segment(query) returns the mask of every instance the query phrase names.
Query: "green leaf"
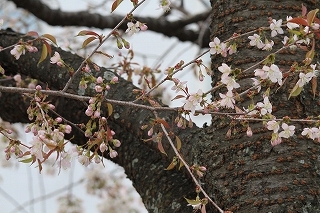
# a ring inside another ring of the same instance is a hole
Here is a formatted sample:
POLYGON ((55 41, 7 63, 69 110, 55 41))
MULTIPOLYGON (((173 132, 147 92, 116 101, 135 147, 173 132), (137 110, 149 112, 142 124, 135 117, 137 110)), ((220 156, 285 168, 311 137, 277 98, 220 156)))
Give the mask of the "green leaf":
POLYGON ((109 103, 107 103, 108 112, 108 116, 111 116, 113 111, 113 106, 109 103))
POLYGON ((115 0, 112 5, 111 12, 112 13, 120 4, 123 0, 115 0))
POLYGON ((28 158, 23 160, 18 161, 20 162, 25 163, 31 163, 33 161, 33 157, 28 158))
POLYGON ((311 11, 307 14, 308 27, 309 25, 310 27, 316 15, 319 10, 320 9, 316 9, 311 11))
POLYGON ((303 88, 304 87, 299 87, 297 83, 292 90, 290 94, 288 99, 290 99, 290 97, 294 97, 299 95, 301 92, 303 88))
POLYGON ((173 158, 172 162, 170 164, 165 170, 171 170, 176 166, 177 162, 175 158, 173 158))
POLYGON ((193 205, 197 205, 201 203, 201 201, 197 196, 197 199, 196 200, 192 200, 185 198, 188 203, 189 204, 193 205))
POLYGON ((98 38, 92 36, 92 37, 87 38, 83 43, 82 46, 82 48, 86 47, 88 44, 98 38))
POLYGON ((176 136, 177 148, 178 152, 181 148, 181 141, 178 136, 176 136))
POLYGON ((47 46, 46 46, 44 42, 42 46, 42 51, 41 56, 37 65, 38 65, 43 61, 46 59, 48 52, 47 46))

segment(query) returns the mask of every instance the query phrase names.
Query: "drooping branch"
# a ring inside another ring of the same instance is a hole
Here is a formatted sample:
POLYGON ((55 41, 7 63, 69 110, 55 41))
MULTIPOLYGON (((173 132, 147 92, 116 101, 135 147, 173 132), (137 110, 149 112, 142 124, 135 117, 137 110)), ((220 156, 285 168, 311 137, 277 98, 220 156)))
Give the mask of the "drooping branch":
MULTIPOLYGON (((108 126, 116 132, 116 136, 122 143, 121 147, 117 149, 119 156, 113 160, 123 167, 144 201, 147 208, 150 212, 156 211, 159 212, 186 212, 191 209, 187 206, 183 197, 193 197, 194 189, 194 185, 191 179, 183 169, 179 171, 175 170, 167 171, 164 169, 170 164, 173 154, 165 140, 163 143, 169 157, 164 157, 157 148, 157 143, 150 141, 146 143, 142 140, 148 138, 145 131, 140 130, 141 125, 148 124, 150 120, 153 116, 151 112, 146 109, 139 109, 128 106, 113 104, 114 111, 112 115, 108 120, 108 126)), ((17 73, 37 79, 41 82, 43 82, 52 90, 61 90, 70 77, 66 69, 50 64, 48 59, 37 66, 38 59, 40 58, 40 53, 27 53, 17 60, 10 54, 10 50, 0 51, 0 64, 5 70, 7 75, 12 75, 17 73)), ((25 123, 30 122, 26 113, 28 105, 28 100, 19 93, 15 93, 1 92, 0 103, 1 107, 0 116, 4 120, 12 122, 21 122, 25 123)), ((86 106, 82 100, 70 99, 63 97, 50 97, 51 102, 56 106, 56 112, 68 120, 77 124, 86 122, 88 118, 84 113, 86 106)), ((112 85, 106 97, 110 99, 128 101, 133 101, 136 97, 131 91, 136 88, 131 83, 120 78, 118 84, 112 85)), ((198 130, 195 126, 191 137, 187 131, 181 132, 173 129, 176 134, 180 137, 184 144, 181 152, 186 160, 192 162, 191 156, 194 145, 191 139, 197 137, 196 131, 198 130)), ((19 41, 21 35, 14 32, 4 31, 0 31, 0 46, 5 47, 13 44, 19 41)), ((66 63, 75 69, 79 66, 83 58, 60 49, 54 49, 53 51, 57 50, 66 63)), ((71 142, 80 145, 84 145, 87 141, 82 132, 78 131, 74 128, 71 142)), ((174 112, 159 112, 159 116, 171 124, 176 115, 174 112)), ((78 94, 78 85, 81 78, 77 77, 70 86, 68 92, 72 94, 78 94)), ((102 68, 98 74, 111 77, 114 75, 111 71, 102 68)), ((107 108, 106 104, 102 104, 101 113, 107 112, 107 108)), ((15 85, 14 82, 6 82, 6 86, 15 85)))
MULTIPOLYGON (((16 4, 16 6, 24 9, 28 11, 40 19, 53 26, 79 26, 94 27, 102 29, 112 28, 118 24, 122 20, 123 16, 115 14, 109 15, 104 16, 96 13, 89 13, 88 11, 70 12, 65 12, 57 9, 57 10, 52 9, 45 4, 38 0, 26 0, 22 1, 18 0, 9 0, 16 4)), ((199 31, 190 30, 186 28, 187 25, 201 21, 206 20, 210 14, 210 10, 206 11, 206 12, 189 17, 182 20, 172 21, 168 21, 165 17, 157 18, 134 16, 136 20, 137 20, 143 23, 147 23, 149 30, 159 33, 163 34, 170 37, 174 36, 175 37, 182 41, 187 41, 196 42, 199 36, 199 31)), ((207 47, 209 42, 209 29, 207 29, 203 36, 202 47, 207 47)), ((127 29, 127 25, 123 24, 119 29, 125 30, 127 29)))

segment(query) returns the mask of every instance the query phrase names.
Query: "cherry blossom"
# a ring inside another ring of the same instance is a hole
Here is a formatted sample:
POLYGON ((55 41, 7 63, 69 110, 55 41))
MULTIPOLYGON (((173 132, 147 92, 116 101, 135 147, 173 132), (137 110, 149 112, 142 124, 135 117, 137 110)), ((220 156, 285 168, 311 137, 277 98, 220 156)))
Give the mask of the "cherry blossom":
POLYGON ((24 55, 25 53, 25 46, 23 45, 16 45, 10 52, 16 59, 17 61, 23 53, 24 55))
POLYGON ((61 159, 58 165, 64 169, 67 169, 71 167, 71 163, 74 158, 78 156, 78 151, 76 146, 71 146, 68 150, 67 152, 62 152, 61 155, 61 159))
POLYGON ((300 72, 299 75, 299 79, 297 83, 297 84, 299 87, 303 87, 306 84, 315 76, 314 72, 309 72, 306 74, 302 72, 300 72))
POLYGON ((188 82, 186 81, 181 82, 179 79, 174 78, 171 80, 173 80, 175 84, 176 85, 172 87, 171 90, 175 90, 176 93, 180 92, 178 91, 182 91, 186 88, 185 87, 184 85, 188 82))
POLYGON ((222 73, 222 77, 224 75, 228 75, 227 76, 231 73, 231 68, 227 65, 228 64, 222 63, 222 65, 218 67, 218 70, 222 73))
POLYGON ((301 134, 305 136, 305 135, 312 139, 320 138, 320 132, 319 128, 311 127, 313 128, 304 128, 303 132, 301 134))
POLYGON ((226 84, 228 90, 233 90, 234 88, 238 88, 241 86, 235 81, 234 77, 227 76, 223 75, 221 78, 221 82, 224 84, 226 84))
POLYGON ((299 27, 299 24, 297 24, 289 21, 293 18, 291 16, 287 16, 286 19, 287 23, 287 27, 290 29, 293 29, 299 27))
POLYGON ((128 29, 127 28, 126 33, 130 36, 131 36, 135 33, 139 32, 140 31, 139 24, 141 22, 137 22, 134 24, 133 22, 129 22, 127 23, 128 29))
POLYGON ((38 138, 40 137, 34 136, 32 141, 30 143, 32 146, 30 151, 31 155, 34 155, 37 159, 42 160, 43 160, 43 142, 38 138))
POLYGON ((159 6, 160 9, 163 9, 164 12, 168 12, 170 9, 171 1, 169 0, 161 0, 161 4, 159 6))
POLYGON ((272 48, 274 44, 274 42, 272 41, 270 41, 266 39, 264 46, 262 49, 263 50, 267 50, 268 51, 272 50, 272 48))
POLYGON ((61 58, 59 53, 57 52, 53 53, 55 54, 50 58, 50 63, 55 64, 56 64, 61 67, 65 66, 64 65, 64 62, 61 58))
POLYGON ((262 102, 258 102, 257 105, 257 106, 261 108, 260 112, 262 116, 263 115, 266 115, 264 114, 271 113, 272 111, 272 104, 270 102, 268 97, 265 97, 264 100, 263 104, 262 102))
POLYGON ((213 42, 210 42, 209 44, 210 50, 210 54, 220 54, 222 50, 221 47, 220 39, 216 37, 215 37, 213 42))
POLYGON ((117 157, 118 153, 114 150, 111 150, 109 154, 110 158, 114 158, 117 157))
POLYGON ((279 133, 279 137, 286 138, 288 138, 294 134, 295 130, 295 126, 291 125, 289 127, 288 124, 284 123, 282 123, 282 125, 283 131, 279 133))
POLYGON ((267 79, 267 78, 273 82, 274 83, 278 82, 279 85, 283 84, 282 83, 282 73, 277 65, 273 64, 270 67, 266 65, 264 65, 262 69, 257 69, 253 72, 255 72, 255 76, 258 76, 262 79, 267 79))
POLYGON ((266 45, 261 41, 261 37, 257 34, 255 34, 252 36, 247 37, 250 39, 250 45, 252 46, 256 46, 260 49, 261 49, 266 45))
POLYGON ((185 103, 184 106, 184 110, 190 110, 193 114, 195 113, 195 109, 196 105, 202 101, 203 92, 200 88, 198 91, 198 92, 189 96, 188 99, 183 101, 185 103))
POLYGON ((234 100, 232 91, 230 90, 225 94, 223 94, 219 93, 219 96, 223 99, 220 101, 220 105, 223 106, 234 109, 235 100, 234 100))
POLYGON ((280 19, 277 21, 274 19, 272 19, 272 21, 270 25, 271 33, 271 37, 274 37, 278 34, 283 34, 284 32, 282 28, 281 27, 282 23, 282 19, 280 19))
POLYGON ((83 165, 87 167, 90 163, 89 157, 85 155, 79 155, 78 158, 78 162, 83 165))
POLYGON ((275 146, 281 143, 282 141, 281 136, 280 138, 278 134, 274 134, 272 135, 271 144, 273 146, 275 146))
POLYGON ((279 124, 280 123, 274 120, 270 121, 268 121, 266 127, 267 125, 267 129, 270 130, 271 130, 275 133, 277 133, 280 127, 279 124))

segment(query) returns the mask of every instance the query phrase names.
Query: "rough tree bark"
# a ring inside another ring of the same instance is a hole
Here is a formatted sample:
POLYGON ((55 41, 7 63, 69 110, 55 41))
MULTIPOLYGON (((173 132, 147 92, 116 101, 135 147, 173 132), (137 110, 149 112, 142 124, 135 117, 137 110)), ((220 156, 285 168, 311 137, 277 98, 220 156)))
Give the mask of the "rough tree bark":
MULTIPOLYGON (((248 213, 261 212, 320 212, 320 172, 319 168, 320 150, 319 144, 298 136, 300 132, 296 132, 296 136, 287 140, 275 147, 270 146, 270 132, 257 123, 251 123, 254 134, 251 138, 245 136, 246 129, 239 125, 235 125, 236 133, 227 139, 225 135, 229 128, 232 121, 217 116, 212 118, 212 125, 208 127, 183 130, 174 129, 175 133, 181 138, 183 145, 181 153, 189 164, 197 163, 206 166, 208 170, 202 180, 204 188, 222 209, 248 213)), ((141 125, 148 122, 153 115, 146 110, 138 109, 117 105, 114 109, 114 115, 109 122, 119 138, 123 143, 119 151, 119 156, 113 160, 124 168, 128 176, 141 196, 149 212, 192 212, 191 208, 187 206, 183 197, 195 198, 194 185, 185 170, 178 171, 174 170, 168 171, 164 170, 171 160, 173 155, 167 143, 164 145, 170 156, 166 157, 157 150, 156 144, 152 142, 145 143, 141 140, 147 137, 145 132, 140 130, 141 125)), ((255 27, 267 25, 267 16, 278 18, 300 13, 301 3, 312 9, 320 6, 312 1, 288 1, 279 3, 279 1, 222 1, 212 1, 213 12, 211 30, 212 38, 217 36, 222 40, 230 36, 235 32, 242 33, 255 27)), ((68 79, 68 72, 46 61, 37 66, 39 54, 27 54, 17 60, 7 51, 2 51, 0 55, 0 63, 8 74, 20 73, 37 79, 47 84, 49 89, 61 90, 68 79)), ((275 115, 279 118, 288 115, 294 118, 304 118, 308 116, 318 116, 320 112, 318 90, 315 99, 310 91, 310 86, 306 88, 299 97, 287 100, 291 79, 288 79, 289 84, 284 85, 281 89, 274 93, 273 99, 275 115)), ((29 122, 26 115, 27 100, 23 99, 20 94, 2 92, 0 99, 0 117, 10 122, 29 122)), ((81 101, 68 99, 60 97, 52 97, 52 102, 57 105, 57 112, 75 123, 84 122, 88 118, 83 114, 85 107, 81 101)), ((262 52, 249 48, 243 43, 235 57, 226 59, 229 65, 245 68, 262 58, 262 52)), ((131 92, 134 87, 131 83, 121 79, 119 84, 114 85, 107 98, 119 100, 134 100, 135 96, 131 92)), ((282 68, 286 69, 298 58, 302 58, 305 52, 283 52, 277 60, 282 63, 282 68)), ((18 33, 7 31, 0 31, 0 46, 6 47, 18 41, 20 37, 18 33)), ((59 50, 63 59, 73 67, 77 69, 82 59, 75 55, 59 50)), ((171 112, 158 112, 170 125, 176 114, 171 112)), ((77 132, 71 143, 82 144, 87 140, 77 132)), ((217 68, 225 58, 212 57, 213 69, 217 68)), ((70 88, 70 92, 77 94, 78 78, 70 88)), ((248 75, 243 77, 240 84, 246 86, 248 75)), ((213 84, 219 79, 218 71, 214 73, 213 84)), ((207 212, 217 212, 210 204, 207 212)), ((102 69, 101 73, 112 76, 108 70, 102 69)), ((246 105, 247 101, 244 99, 241 104, 246 105)), ((315 60, 320 56, 316 55, 315 60)))

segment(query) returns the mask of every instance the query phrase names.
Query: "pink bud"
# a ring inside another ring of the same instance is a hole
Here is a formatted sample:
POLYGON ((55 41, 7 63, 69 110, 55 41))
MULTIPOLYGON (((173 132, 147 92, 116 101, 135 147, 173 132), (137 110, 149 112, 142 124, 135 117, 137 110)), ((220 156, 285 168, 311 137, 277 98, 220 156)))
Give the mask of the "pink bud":
POLYGON ((118 78, 119 77, 115 76, 112 78, 112 82, 116 82, 114 83, 118 82, 118 78))
POLYGON ((112 136, 116 134, 115 133, 112 129, 111 132, 112 136))
POLYGON ((153 132, 153 128, 151 128, 148 132, 148 136, 152 136, 153 132))
POLYGON ((106 144, 105 143, 101 143, 99 149, 100 147, 100 151, 103 153, 107 148, 106 144))
POLYGON ((26 126, 25 131, 25 133, 29 133, 31 130, 30 126, 26 126))
POLYGON ((246 132, 248 137, 250 137, 254 134, 253 133, 251 129, 252 128, 248 126, 247 131, 248 132, 246 132))
POLYGON ((206 167, 202 166, 199 166, 200 171, 205 172, 206 171, 206 167))
POLYGON ((111 150, 109 154, 111 158, 115 158, 118 154, 115 150, 111 150))
POLYGON ((62 118, 61 117, 57 117, 55 120, 56 122, 61 123, 62 122, 62 118))
POLYGON ((72 127, 69 125, 65 125, 65 133, 70 134, 72 130, 72 127))
POLYGON ((35 88, 37 89, 35 90, 39 90, 38 91, 42 89, 43 88, 39 85, 38 84, 35 88))
POLYGON ((140 30, 142 31, 146 31, 148 29, 147 25, 144 24, 140 26, 140 30))
POLYGON ((98 110, 94 112, 94 116, 92 117, 96 118, 99 118, 100 116, 100 110, 99 112, 98 110))
POLYGON ((103 81, 102 77, 99 76, 96 80, 96 83, 99 84, 103 83, 103 81))
POLYGON ((106 90, 110 90, 110 86, 108 85, 105 86, 106 90))
POLYGON ((86 115, 88 116, 92 116, 93 112, 91 107, 90 109, 88 106, 88 108, 85 112, 86 115))
POLYGON ((62 62, 60 61, 58 61, 57 64, 58 66, 63 67, 64 66, 62 62))
POLYGON ((113 143, 115 147, 120 147, 121 146, 121 142, 119 140, 115 139, 114 138, 113 143))
POLYGON ((95 91, 98 92, 102 92, 103 88, 101 86, 97 85, 95 87, 95 91))
POLYGON ((36 85, 33 83, 29 83, 28 86, 29 89, 35 89, 36 85))

